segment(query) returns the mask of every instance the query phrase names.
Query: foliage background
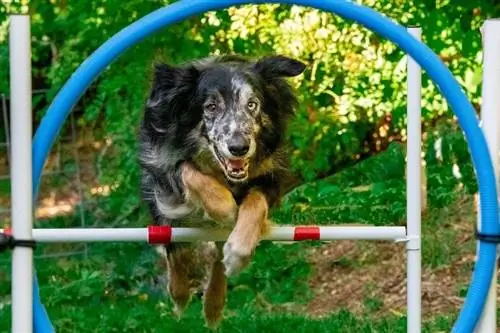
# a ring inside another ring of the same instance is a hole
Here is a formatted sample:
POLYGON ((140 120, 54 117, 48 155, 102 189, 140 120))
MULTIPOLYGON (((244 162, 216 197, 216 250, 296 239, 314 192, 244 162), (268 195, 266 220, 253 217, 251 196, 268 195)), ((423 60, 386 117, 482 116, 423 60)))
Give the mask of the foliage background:
MULTIPOLYGON (((301 107, 290 128, 289 137, 294 149, 293 166, 302 180, 312 180, 323 177, 387 147, 390 141, 405 141, 405 97, 406 57, 397 47, 364 28, 333 15, 308 8, 293 6, 263 5, 237 7, 196 17, 163 30, 128 51, 103 73, 80 102, 80 125, 92 130, 94 135, 106 136, 114 141, 115 154, 103 164, 103 181, 118 182, 123 191, 130 191, 126 184, 136 177, 135 136, 149 82, 152 63, 156 61, 179 62, 212 54, 235 53, 258 56, 270 53, 280 53, 295 57, 309 64, 306 73, 294 81, 301 99, 301 107)), ((1 11, 0 54, 7 55, 6 30, 8 13, 29 9, 32 19, 34 84, 34 88, 49 88, 47 98, 37 104, 37 118, 41 117, 47 105, 78 65, 112 35, 135 20, 168 3, 168 1, 93 1, 26 1, 19 3, 5 1, 1 11)), ((475 104, 479 104, 481 61, 479 28, 486 17, 495 16, 500 9, 496 1, 380 1, 366 0, 359 2, 375 9, 407 26, 418 25, 423 27, 423 39, 444 61, 455 75, 475 104)), ((451 114, 435 86, 424 76, 423 107, 424 129, 444 118, 449 119, 451 114)), ((0 60, 0 91, 8 92, 8 57, 2 56, 0 60)))

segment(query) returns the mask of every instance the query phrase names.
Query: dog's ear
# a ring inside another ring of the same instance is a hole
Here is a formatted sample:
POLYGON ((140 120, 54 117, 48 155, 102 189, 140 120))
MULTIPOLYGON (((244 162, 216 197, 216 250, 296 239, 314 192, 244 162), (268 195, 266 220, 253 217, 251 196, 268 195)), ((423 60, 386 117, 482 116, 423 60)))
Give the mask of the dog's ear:
POLYGON ((305 64, 297 60, 285 56, 279 55, 274 56, 270 56, 262 58, 256 62, 253 68, 260 74, 265 78, 287 77, 291 77, 299 75, 305 70, 306 66, 305 64))
POLYGON ((155 64, 154 69, 153 82, 148 102, 148 106, 152 107, 157 106, 164 105, 164 103, 170 103, 177 97, 185 97, 194 90, 199 74, 198 70, 194 66, 182 67, 177 67, 166 64, 155 64))

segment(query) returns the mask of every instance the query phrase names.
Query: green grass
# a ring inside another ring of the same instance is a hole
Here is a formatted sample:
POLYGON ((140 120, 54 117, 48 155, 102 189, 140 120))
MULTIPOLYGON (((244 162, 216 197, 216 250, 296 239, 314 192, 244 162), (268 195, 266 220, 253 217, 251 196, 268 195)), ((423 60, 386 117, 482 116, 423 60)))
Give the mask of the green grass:
MULTIPOLYGON (((155 253, 149 246, 140 244, 93 244, 88 246, 91 254, 87 259, 82 256, 59 258, 37 259, 36 264, 43 300, 58 332, 207 332, 203 324, 200 299, 197 295, 179 322, 173 318, 171 304, 163 292, 164 286, 155 280, 162 273, 157 271, 155 253)), ((389 313, 375 317, 369 315, 383 307, 385 301, 370 293, 362 299, 363 315, 355 315, 340 307, 324 318, 314 319, 307 316, 303 307, 314 296, 307 279, 314 273, 307 257, 309 249, 322 243, 312 242, 285 244, 263 242, 259 247, 251 266, 239 276, 230 280, 226 317, 219 332, 406 332, 406 318, 400 313, 389 313)), ((396 144, 386 152, 323 180, 300 186, 287 195, 281 208, 273 212, 273 219, 280 224, 329 224, 353 222, 380 225, 405 225, 405 210, 404 153, 396 144)), ((447 204, 469 195, 455 190, 456 182, 444 172, 442 176, 431 174, 429 193, 432 204, 423 222, 423 266, 431 269, 445 267, 465 253, 473 253, 473 247, 458 244, 460 234, 454 222, 475 219, 469 203, 463 207, 447 204)), ((10 283, 10 265, 8 253, 0 256, 0 304, 8 304, 10 283)), ((424 323, 424 332, 450 331, 456 313, 434 316, 424 323)), ((377 263, 377 253, 372 253, 361 260, 342 257, 335 263, 352 271, 377 263)), ((10 324, 10 307, 0 305, 0 332, 8 331, 10 324)), ((74 245, 49 245, 37 248, 38 255, 72 249, 74 245)), ((60 218, 45 222, 49 226, 64 227, 76 222, 71 218, 60 218)), ((127 225, 137 225, 141 218, 134 215, 127 225)), ((462 296, 463 288, 457 287, 457 296, 462 296)), ((365 250, 370 248, 361 244, 359 250, 365 250)))
MULTIPOLYGON (((201 303, 198 295, 179 322, 174 320, 169 300, 149 280, 156 274, 152 252, 147 246, 121 244, 92 246, 93 255, 87 260, 78 257, 59 259, 43 259, 36 262, 43 300, 58 332, 206 332, 201 316, 201 303)), ((302 332, 406 332, 404 317, 392 315, 377 319, 358 317, 342 309, 323 319, 312 319, 293 311, 293 305, 301 304, 309 299, 306 279, 309 273, 309 266, 304 260, 303 254, 306 244, 276 245, 266 242, 259 249, 253 265, 239 277, 231 280, 225 321, 220 328, 220 332, 302 332)), ((425 324, 425 332, 432 332, 449 327, 451 319, 439 317, 425 324)), ((7 331, 10 323, 10 309, 8 305, 0 313, 0 331, 7 331)), ((380 299, 366 299, 367 310, 375 310, 380 306, 380 299)), ((8 292, 8 284, 2 283, 0 289, 2 296, 8 292)), ((6 278, 9 268, 4 261, 5 270, 2 279, 6 278)))
POLYGON ((10 195, 10 188, 11 190, 10 183, 10 179, 0 179, 0 195, 10 195))
MULTIPOLYGON (((55 321, 57 332, 190 332, 194 333, 208 332, 200 318, 201 308, 200 302, 195 302, 180 321, 171 320, 170 308, 162 302, 147 301, 139 303, 136 299, 123 299, 109 306, 96 302, 88 304, 84 307, 75 307, 70 313, 61 309, 55 309, 51 311, 53 317, 59 318, 55 321)), ((336 332, 357 333, 364 332, 368 333, 379 332, 406 332, 406 319, 394 317, 370 321, 354 316, 347 311, 342 310, 325 318, 314 320, 299 315, 279 314, 271 314, 248 307, 240 308, 229 310, 228 316, 219 329, 218 332, 239 332, 243 333, 272 332, 278 333, 301 332, 336 332)), ((440 317, 434 321, 424 324, 424 332, 436 332, 440 330, 444 331, 450 326, 450 320, 445 317, 440 317)))

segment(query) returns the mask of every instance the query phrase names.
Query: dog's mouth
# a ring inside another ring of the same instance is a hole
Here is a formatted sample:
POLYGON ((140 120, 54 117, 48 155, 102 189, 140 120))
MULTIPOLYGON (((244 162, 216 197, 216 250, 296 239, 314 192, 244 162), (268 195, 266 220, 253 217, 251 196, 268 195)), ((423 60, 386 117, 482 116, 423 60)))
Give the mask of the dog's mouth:
POLYGON ((214 147, 215 154, 218 160, 221 165, 228 180, 235 182, 241 182, 245 181, 248 177, 249 162, 248 159, 240 158, 227 158, 220 154, 216 147, 214 147))

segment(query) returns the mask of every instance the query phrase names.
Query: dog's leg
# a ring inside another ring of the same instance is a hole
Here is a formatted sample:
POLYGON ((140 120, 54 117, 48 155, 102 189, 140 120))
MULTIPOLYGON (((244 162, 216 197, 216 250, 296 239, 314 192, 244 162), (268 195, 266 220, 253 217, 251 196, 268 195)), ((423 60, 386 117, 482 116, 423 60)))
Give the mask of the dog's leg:
POLYGON ((216 259, 212 264, 210 268, 208 284, 207 284, 204 295, 204 314, 207 327, 214 329, 217 328, 222 318, 226 298, 227 284, 226 277, 224 274, 224 266, 221 260, 222 258, 222 253, 221 244, 217 243, 217 255, 216 259))
POLYGON ((201 204, 206 213, 214 220, 226 224, 233 224, 236 218, 237 212, 237 205, 231 192, 217 180, 213 177, 202 173, 189 163, 184 163, 182 166, 182 180, 185 186, 187 199, 201 204))
POLYGON ((168 286, 168 292, 172 301, 174 304, 174 312, 179 319, 190 300, 192 293, 191 278, 192 272, 195 268, 195 258, 196 254, 193 247, 188 246, 170 246, 167 250, 167 256, 168 286))
POLYGON ((223 262, 225 266, 225 274, 229 276, 238 274, 241 270, 247 266, 250 261, 251 257, 261 238, 269 230, 269 222, 267 218, 268 214, 268 203, 264 194, 257 190, 251 190, 244 199, 239 209, 237 222, 233 230, 229 236, 224 246, 224 255, 223 262))

